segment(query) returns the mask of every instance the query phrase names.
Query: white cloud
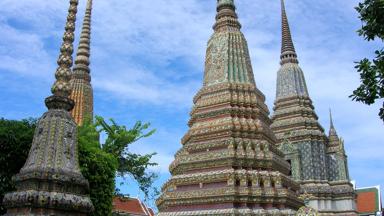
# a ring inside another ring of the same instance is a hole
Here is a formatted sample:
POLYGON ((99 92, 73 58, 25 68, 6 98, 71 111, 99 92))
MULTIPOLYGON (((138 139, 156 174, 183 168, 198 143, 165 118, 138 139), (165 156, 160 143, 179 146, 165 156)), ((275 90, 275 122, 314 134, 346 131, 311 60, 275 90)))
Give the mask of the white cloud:
POLYGON ((192 61, 197 59, 202 63, 203 48, 210 33, 208 26, 212 26, 213 13, 206 13, 205 5, 196 0, 175 1, 169 0, 161 0, 157 1, 147 0, 141 1, 105 1, 95 4, 94 12, 95 16, 94 23, 94 29, 95 39, 98 45, 105 47, 104 51, 108 50, 111 55, 116 54, 120 54, 130 56, 136 56, 141 55, 146 56, 146 60, 162 65, 177 57, 195 57, 192 61))
POLYGON ((48 61, 53 59, 47 53, 44 49, 44 45, 43 42, 37 34, 33 33, 28 33, 21 31, 1 22, 0 23, 0 32, 2 33, 0 43, 0 62, 2 62, 0 65, 0 69, 2 69, 23 74, 28 74, 32 75, 41 76, 47 75, 48 70, 53 68, 51 63, 53 63, 48 61))
POLYGON ((141 69, 136 69, 131 66, 128 71, 119 72, 115 72, 114 76, 106 76, 96 77, 93 82, 96 89, 97 90, 105 91, 111 93, 117 99, 125 101, 133 101, 137 103, 147 103, 164 106, 176 106, 178 109, 183 108, 189 108, 192 104, 192 98, 197 90, 199 85, 197 82, 191 81, 187 83, 173 83, 154 74, 151 72, 141 69))

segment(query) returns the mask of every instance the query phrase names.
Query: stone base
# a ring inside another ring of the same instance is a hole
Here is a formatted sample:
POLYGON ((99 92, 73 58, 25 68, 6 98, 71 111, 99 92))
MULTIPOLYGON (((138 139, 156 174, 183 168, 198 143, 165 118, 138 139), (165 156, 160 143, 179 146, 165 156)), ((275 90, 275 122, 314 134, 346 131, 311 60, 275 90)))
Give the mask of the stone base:
POLYGON ((279 216, 295 216, 295 211, 288 209, 281 210, 277 209, 238 209, 232 208, 230 209, 209 210, 199 211, 195 211, 173 212, 162 212, 157 215, 160 216, 196 216, 200 215, 219 216, 245 216, 243 215, 250 216, 266 216, 270 215, 279 216))
POLYGON ((34 215, 53 215, 80 216, 85 215, 93 210, 93 206, 88 196, 82 196, 78 195, 53 192, 37 191, 31 190, 29 191, 15 192, 6 194, 4 198, 4 205, 7 209, 7 216, 34 215))
POLYGON ((355 212, 341 212, 337 213, 318 213, 319 216, 358 216, 359 214, 355 212))
POLYGON ((17 209, 8 209, 8 212, 3 216, 31 216, 31 215, 35 216, 39 215, 44 216, 52 216, 50 215, 59 216, 85 216, 88 214, 84 213, 75 213, 64 211, 54 210, 39 208, 19 208, 17 209))
POLYGON ((355 201, 351 199, 346 199, 334 200, 328 199, 330 200, 312 200, 309 202, 309 206, 319 211, 319 215, 336 216, 354 216, 358 215, 356 212, 356 206, 355 201))

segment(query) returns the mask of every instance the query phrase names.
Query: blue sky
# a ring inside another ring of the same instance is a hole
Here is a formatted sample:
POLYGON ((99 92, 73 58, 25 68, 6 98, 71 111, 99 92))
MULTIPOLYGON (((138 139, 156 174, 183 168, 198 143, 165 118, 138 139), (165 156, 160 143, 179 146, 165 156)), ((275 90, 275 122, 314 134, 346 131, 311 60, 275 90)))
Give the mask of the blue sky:
MULTIPOLYGON (((192 105, 192 98, 202 84, 206 44, 211 34, 215 13, 215 0, 139 0, 125 1, 117 0, 99 1, 95 0, 93 14, 92 47, 91 67, 95 98, 95 113, 106 118, 113 118, 121 124, 133 125, 136 120, 151 122, 157 133, 151 137, 132 146, 131 150, 140 153, 158 152, 154 160, 160 164, 153 170, 161 176, 157 183, 160 187, 169 176, 168 167, 175 153, 181 146, 179 141, 187 130, 187 123, 192 105)), ((383 184, 384 180, 383 137, 383 124, 377 116, 379 105, 367 106, 351 101, 348 97, 359 84, 359 77, 355 71, 353 62, 372 55, 374 50, 383 45, 376 42, 367 43, 355 33, 361 24, 353 8, 359 0, 324 0, 320 1, 306 0, 287 0, 286 5, 292 32, 301 66, 305 74, 309 90, 322 124, 327 132, 329 127, 328 109, 332 108, 338 133, 344 138, 349 161, 351 178, 356 180, 359 187, 383 184)), ((50 92, 69 1, 57 0, 0 0, 0 117, 19 119, 30 117, 40 117, 46 109, 43 102, 50 92)), ((257 85, 266 96, 268 107, 272 110, 275 93, 276 73, 279 67, 280 41, 280 0, 237 0, 238 12, 244 33, 248 41, 257 85)), ((86 1, 82 0, 79 6, 77 35, 79 34, 86 1)), ((121 189, 133 196, 142 195, 133 184, 121 189)))

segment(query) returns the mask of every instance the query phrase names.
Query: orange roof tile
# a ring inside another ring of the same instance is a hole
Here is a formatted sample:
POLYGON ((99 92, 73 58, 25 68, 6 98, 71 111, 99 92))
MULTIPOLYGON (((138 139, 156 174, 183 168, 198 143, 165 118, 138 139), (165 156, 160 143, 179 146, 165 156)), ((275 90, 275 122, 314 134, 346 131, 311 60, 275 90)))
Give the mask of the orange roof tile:
POLYGON ((153 210, 154 209, 149 208, 150 216, 155 216, 155 214, 153 210))
POLYGON ((115 212, 131 213, 132 214, 147 216, 148 214, 145 209, 146 207, 143 206, 140 200, 139 200, 135 198, 125 198, 115 197, 113 200, 113 208, 115 212))
POLYGON ((374 213, 378 211, 380 211, 379 197, 379 193, 378 189, 373 187, 374 188, 358 189, 356 190, 357 196, 357 211, 360 213, 374 213))

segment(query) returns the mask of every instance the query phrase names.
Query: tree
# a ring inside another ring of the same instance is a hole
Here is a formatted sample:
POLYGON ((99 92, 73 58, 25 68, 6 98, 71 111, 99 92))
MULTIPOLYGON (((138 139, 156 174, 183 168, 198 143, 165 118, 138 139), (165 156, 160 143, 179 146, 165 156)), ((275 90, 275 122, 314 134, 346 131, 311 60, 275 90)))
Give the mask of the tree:
POLYGON ((117 160, 114 156, 103 151, 101 148, 99 140, 99 134, 95 126, 90 119, 86 119, 82 126, 78 127, 79 162, 83 176, 88 180, 90 188, 90 197, 95 209, 90 215, 93 216, 107 216, 111 215, 112 209, 112 203, 115 187, 115 176, 118 164, 117 160))
MULTIPOLYGON (((355 101, 362 102, 368 105, 373 105, 376 101, 384 98, 384 48, 375 51, 376 57, 372 61, 366 58, 356 63, 355 67, 360 75, 361 84, 353 93, 350 97, 355 101)), ((358 31, 359 35, 364 37, 365 40, 370 41, 377 39, 384 41, 384 0, 365 0, 357 6, 356 9, 363 24, 361 29, 358 31)), ((380 118, 384 121, 384 102, 379 114, 380 118)))
POLYGON ((2 204, 2 201, 5 193, 11 191, 15 190, 15 186, 12 180, 13 175, 17 174, 20 170, 24 164, 27 158, 32 142, 34 132, 36 125, 36 120, 32 119, 17 121, 13 121, 2 119, 0 119, 0 215, 6 214, 6 212, 2 204))
POLYGON ((147 198, 150 192, 151 186, 157 177, 155 173, 145 171, 151 166, 155 166, 158 164, 150 162, 151 159, 156 153, 141 155, 129 152, 129 145, 143 138, 151 136, 156 130, 152 130, 148 132, 143 132, 150 127, 149 123, 142 124, 139 120, 132 128, 127 130, 126 126, 120 126, 112 119, 110 119, 112 125, 108 125, 102 117, 96 116, 96 127, 99 128, 99 132, 104 132, 108 135, 104 145, 102 145, 102 149, 106 152, 113 155, 118 161, 118 166, 117 173, 118 177, 122 177, 126 181, 128 176, 132 177, 139 183, 139 187, 144 193, 147 198))
MULTIPOLYGON (((85 120, 82 126, 78 127, 79 160, 82 173, 89 182, 90 186, 90 196, 96 210, 90 215, 95 216, 102 216, 111 215, 112 205, 112 200, 115 193, 115 177, 119 176, 123 177, 132 176, 139 184, 140 189, 144 192, 147 197, 152 189, 156 192, 155 188, 151 188, 152 184, 156 177, 154 173, 148 171, 148 167, 158 165, 150 161, 154 153, 146 155, 140 155, 129 152, 128 147, 135 142, 153 134, 155 130, 144 132, 150 127, 150 123, 144 124, 137 122, 131 129, 118 125, 113 119, 110 126, 102 117, 97 117, 95 125, 91 120, 85 120), (107 133, 107 138, 104 144, 100 144, 99 137, 102 132, 107 133)), ((36 120, 31 120, 13 121, 0 119, 0 197, 1 201, 5 193, 15 190, 14 184, 11 179, 13 175, 17 174, 25 163, 31 145, 36 124, 36 120)), ((5 213, 0 201, 0 215, 5 213)))

